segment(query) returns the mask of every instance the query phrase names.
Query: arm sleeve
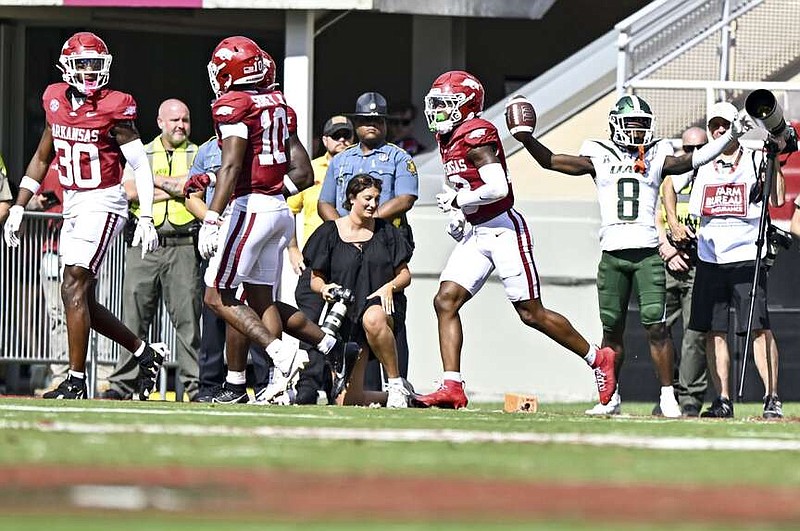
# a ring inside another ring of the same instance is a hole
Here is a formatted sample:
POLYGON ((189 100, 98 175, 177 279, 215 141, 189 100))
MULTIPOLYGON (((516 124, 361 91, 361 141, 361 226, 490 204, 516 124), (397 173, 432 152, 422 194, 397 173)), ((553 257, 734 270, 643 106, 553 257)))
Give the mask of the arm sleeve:
POLYGON ((329 164, 322 186, 318 200, 332 204, 336 208, 336 174, 338 170, 338 164, 336 161, 336 157, 334 157, 329 164))
POLYGON ((133 171, 136 185, 140 209, 140 216, 145 217, 152 217, 153 202, 154 196, 154 188, 152 172, 141 139, 137 139, 120 146, 122 152, 133 171))
POLYGON ((418 197, 419 193, 419 181, 417 171, 413 159, 404 151, 400 150, 399 159, 396 164, 395 187, 395 196, 400 195, 410 195, 418 197))
POLYGON ((475 190, 463 189, 456 194, 456 199, 455 204, 460 207, 471 205, 480 205, 492 203, 507 196, 509 190, 507 177, 505 171, 500 163, 491 163, 480 167, 478 171, 484 183, 475 190))

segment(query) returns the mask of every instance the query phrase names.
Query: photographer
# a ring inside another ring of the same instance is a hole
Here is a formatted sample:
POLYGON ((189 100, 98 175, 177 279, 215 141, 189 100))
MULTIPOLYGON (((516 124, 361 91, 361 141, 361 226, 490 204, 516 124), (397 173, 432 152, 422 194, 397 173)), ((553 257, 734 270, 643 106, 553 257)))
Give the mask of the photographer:
MULTIPOLYGON (((730 391, 730 356, 727 340, 729 313, 731 306, 736 310, 736 334, 745 336, 747 331, 751 289, 755 273, 757 241, 764 200, 763 163, 766 159, 764 151, 746 148, 734 139, 715 160, 699 168, 690 199, 690 214, 700 217, 698 240, 698 260, 689 329, 707 333, 706 353, 711 374, 718 396, 701 417, 732 418, 734 414, 730 391)), ((767 305, 767 266, 761 262, 753 309, 753 349, 756 366, 765 388, 763 418, 781 418, 783 414, 777 392, 778 350, 770 326, 767 305)), ((737 109, 730 103, 718 102, 709 109, 707 124, 709 136, 715 139, 726 133, 737 116, 737 109)), ((771 189, 770 202, 778 207, 783 204, 784 183, 782 174, 778 172, 771 189)))
POLYGON ((346 390, 339 403, 349 405, 365 405, 375 402, 385 403, 387 407, 407 407, 410 396, 409 386, 400 375, 393 326, 395 317, 400 318, 394 305, 394 292, 405 289, 410 283, 411 277, 407 264, 412 254, 411 247, 400 231, 390 223, 376 216, 382 187, 381 179, 365 174, 358 174, 347 183, 344 206, 349 212, 346 216, 324 222, 311 236, 304 249, 304 259, 312 271, 311 288, 330 303, 345 298, 339 288, 350 290, 354 296, 354 302, 350 304, 340 331, 342 337, 358 343, 361 349, 346 390), (370 351, 381 362, 388 377, 388 393, 364 391, 364 374, 370 351))

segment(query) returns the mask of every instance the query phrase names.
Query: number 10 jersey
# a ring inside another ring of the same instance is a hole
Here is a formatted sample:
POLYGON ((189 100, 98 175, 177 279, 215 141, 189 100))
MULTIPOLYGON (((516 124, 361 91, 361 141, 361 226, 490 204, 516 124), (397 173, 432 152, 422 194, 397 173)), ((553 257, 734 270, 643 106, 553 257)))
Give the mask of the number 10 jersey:
POLYGON ((638 152, 622 149, 609 140, 586 140, 580 150, 580 155, 591 158, 595 171, 595 183, 597 187, 601 218, 601 226, 599 234, 601 249, 605 251, 638 248, 655 248, 658 244, 658 235, 655 225, 655 216, 665 157, 674 153, 670 141, 660 140, 645 150, 644 157, 645 168, 643 173, 635 172, 634 165, 638 156, 638 152))

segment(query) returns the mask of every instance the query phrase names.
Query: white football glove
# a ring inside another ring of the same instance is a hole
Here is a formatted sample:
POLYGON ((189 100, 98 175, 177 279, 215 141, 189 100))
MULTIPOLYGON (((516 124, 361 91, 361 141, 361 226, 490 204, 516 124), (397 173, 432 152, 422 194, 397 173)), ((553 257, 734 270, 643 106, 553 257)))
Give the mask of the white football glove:
POLYGON ((198 233, 198 250, 202 258, 207 259, 211 258, 216 253, 218 242, 218 235, 220 226, 219 219, 219 214, 211 210, 208 210, 198 233))
POLYGON ((453 200, 457 194, 456 190, 447 186, 443 186, 443 192, 436 195, 437 205, 441 212, 449 212, 454 209, 452 204, 453 200))
POLYGON ((133 236, 132 245, 134 247, 141 245, 141 253, 142 259, 148 253, 156 250, 159 246, 159 241, 158 234, 155 227, 154 227, 152 218, 147 216, 141 216, 138 220, 133 236))
POLYGON ((19 205, 15 205, 10 208, 8 217, 4 226, 4 239, 7 246, 11 248, 17 248, 20 243, 19 235, 18 233, 22 220, 24 211, 24 207, 19 205))
POLYGON ((452 212, 449 222, 446 229, 447 233, 457 242, 461 241, 468 230, 468 223, 465 218, 463 213, 460 209, 452 212))
POLYGON ((739 111, 736 116, 734 120, 731 124, 731 132, 734 138, 737 139, 743 135, 755 126, 747 113, 743 111, 739 111))

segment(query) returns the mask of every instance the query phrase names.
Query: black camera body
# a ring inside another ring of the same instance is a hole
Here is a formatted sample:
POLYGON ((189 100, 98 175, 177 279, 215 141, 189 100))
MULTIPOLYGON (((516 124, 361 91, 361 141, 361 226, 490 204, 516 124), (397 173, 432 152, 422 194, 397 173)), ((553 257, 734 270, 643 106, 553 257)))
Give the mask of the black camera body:
POLYGON ((769 266, 773 265, 780 248, 786 249, 790 249, 793 242, 793 238, 792 234, 781 229, 774 225, 770 224, 767 229, 766 239, 767 247, 765 258, 765 263, 769 266))
POLYGON ((338 286, 330 289, 330 296, 334 299, 326 315, 322 325, 320 327, 324 333, 333 336, 337 335, 346 317, 347 309, 355 300, 355 296, 350 289, 338 286))

